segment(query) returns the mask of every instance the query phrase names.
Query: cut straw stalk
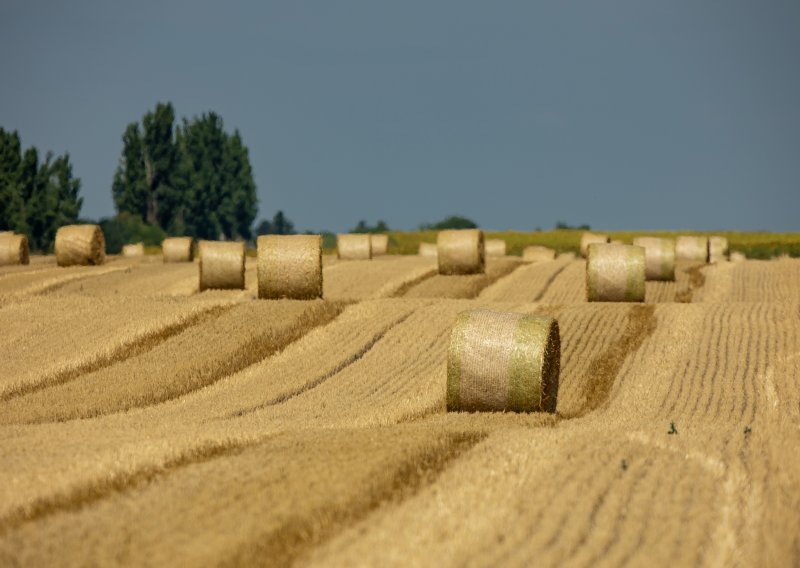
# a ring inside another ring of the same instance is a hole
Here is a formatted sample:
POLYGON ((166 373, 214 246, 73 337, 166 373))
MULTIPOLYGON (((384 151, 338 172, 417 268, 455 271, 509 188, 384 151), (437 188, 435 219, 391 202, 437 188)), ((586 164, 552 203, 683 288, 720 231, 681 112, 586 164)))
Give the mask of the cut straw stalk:
POLYGON ((83 225, 67 225, 58 229, 55 239, 55 249, 57 264, 62 267, 76 265, 102 265, 105 261, 105 241, 103 231, 98 225, 89 224, 83 225))
POLYGON ((245 243, 236 242, 199 241, 199 290, 203 291, 207 289, 245 289, 245 243))
POLYGON ((163 240, 162 245, 163 259, 165 263, 178 262, 193 262, 193 239, 190 237, 172 237, 163 240))
POLYGON ((447 409, 451 411, 507 411, 524 412, 539 411, 554 412, 556 408, 560 365, 560 340, 558 324, 555 319, 543 316, 477 309, 460 313, 452 329, 448 357, 447 382, 447 409))
POLYGON ((265 299, 312 299, 322 297, 322 241, 320 235, 268 235, 257 238, 258 260, 257 270, 258 276, 258 297, 265 299))
POLYGON ((538 262, 551 260, 555 260, 555 250, 547 247, 534 245, 523 248, 522 260, 528 262, 538 262))
POLYGON ((372 242, 371 235, 367 234, 337 234, 337 253, 339 259, 348 260, 368 260, 372 258, 372 242))
POLYGON ((384 234, 370 234, 371 242, 371 252, 372 256, 386 255, 388 250, 388 235, 384 234))
POLYGON ((489 239, 485 241, 485 252, 486 256, 497 257, 501 257, 506 255, 506 242, 501 239, 489 239))
POLYGON ((676 240, 676 259, 689 261, 704 262, 708 262, 708 238, 695 236, 679 236, 676 240))
POLYGON ((485 272, 485 249, 483 232, 478 229, 466 229, 462 230, 445 230, 438 233, 437 242, 437 252, 439 273, 445 275, 479 274, 485 272))
POLYGON ((434 258, 438 257, 438 248, 436 244, 432 243, 424 243, 420 243, 418 252, 419 256, 426 257, 434 258))
POLYGON ((645 258, 646 280, 675 281, 675 241, 671 239, 645 236, 635 238, 633 242, 634 246, 639 246, 645 248, 645 258))
POLYGON ((586 272, 587 301, 643 302, 645 298, 645 249, 639 246, 604 244, 591 244, 588 249, 586 272))
POLYGON ((125 257, 143 257, 145 253, 144 246, 142 243, 137 243, 133 244, 128 244, 123 246, 122 251, 122 255, 125 257))
POLYGON ((708 263, 717 263, 726 260, 728 253, 728 239, 721 236, 711 236, 708 240, 708 263))
POLYGON ((2 232, 0 235, 0 266, 13 265, 25 265, 29 264, 29 249, 27 235, 18 235, 11 232, 2 232))
POLYGON ((609 243, 610 239, 607 235, 603 234, 595 234, 587 232, 581 235, 580 248, 581 255, 584 257, 587 257, 588 251, 588 246, 591 244, 598 244, 609 243))

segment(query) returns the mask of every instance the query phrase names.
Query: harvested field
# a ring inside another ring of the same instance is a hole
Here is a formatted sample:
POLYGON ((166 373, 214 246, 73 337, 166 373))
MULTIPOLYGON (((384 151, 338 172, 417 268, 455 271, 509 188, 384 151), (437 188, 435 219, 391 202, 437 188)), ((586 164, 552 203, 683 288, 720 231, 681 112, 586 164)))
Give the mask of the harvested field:
MULTIPOLYGON (((793 565, 800 562, 800 351, 800 261, 785 260, 681 266, 674 282, 647 282, 648 304, 586 303, 584 261, 565 258, 531 265, 490 258, 481 286, 475 276, 439 277, 435 261, 413 257, 324 263, 325 299, 308 302, 254 300, 254 265, 248 264, 246 292, 207 292, 177 298, 157 297, 171 280, 166 272, 193 266, 120 264, 120 272, 96 274, 34 294, 4 295, 0 311, 0 565, 219 564, 396 565, 443 564, 544 565, 793 565), (563 341, 557 414, 445 413, 446 356, 452 322, 460 311, 481 307, 557 317, 563 341), (467 294, 468 299, 446 299, 447 294, 467 294)), ((43 290, 31 273, 21 290, 43 290)))

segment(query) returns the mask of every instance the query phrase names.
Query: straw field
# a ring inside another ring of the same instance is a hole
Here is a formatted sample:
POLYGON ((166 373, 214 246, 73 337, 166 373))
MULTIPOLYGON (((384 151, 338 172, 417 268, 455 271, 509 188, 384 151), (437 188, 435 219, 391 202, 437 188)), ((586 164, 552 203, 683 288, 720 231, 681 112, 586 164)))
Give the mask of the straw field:
POLYGON ((677 261, 674 281, 647 281, 644 303, 587 302, 585 260, 563 257, 529 264, 510 257, 489 257, 484 275, 440 276, 435 258, 386 256, 367 260, 340 260, 324 255, 322 300, 259 300, 255 258, 246 259, 244 290, 198 291, 198 262, 177 263, 109 257, 103 266, 56 267, 53 257, 31 257, 31 264, 0 269, 0 565, 398 565, 631 565, 792 566, 800 561, 800 259, 708 264, 677 261), (451 330, 458 313, 478 308, 556 317, 561 333, 561 371, 556 413, 447 413, 447 353, 451 330))

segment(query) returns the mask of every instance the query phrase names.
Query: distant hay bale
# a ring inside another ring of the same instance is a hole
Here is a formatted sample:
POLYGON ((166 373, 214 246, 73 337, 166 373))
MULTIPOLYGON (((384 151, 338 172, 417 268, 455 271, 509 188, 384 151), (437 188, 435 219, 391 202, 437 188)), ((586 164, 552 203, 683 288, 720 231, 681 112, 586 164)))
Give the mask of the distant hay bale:
POLYGON ((367 234, 337 234, 337 254, 339 259, 348 260, 368 260, 372 258, 372 242, 371 235, 367 234))
POLYGON ((652 237, 635 237, 633 244, 645 248, 646 280, 669 281, 675 281, 675 240, 666 238, 652 237))
POLYGON ((432 243, 424 243, 420 243, 419 248, 418 254, 423 257, 438 258, 438 248, 436 244, 432 243))
POLYGON ((625 244, 622 240, 616 239, 614 239, 609 241, 611 245, 612 244, 625 244))
POLYGON ((604 244, 591 244, 588 249, 586 272, 587 301, 643 302, 645 298, 645 249, 639 246, 604 244))
POLYGON ((387 234, 370 234, 371 242, 371 252, 372 256, 378 256, 387 254, 388 246, 389 239, 387 234))
POLYGON ((580 248, 581 256, 587 257, 588 247, 591 244, 596 244, 609 243, 610 240, 608 236, 604 234, 595 234, 586 232, 581 235, 580 248))
POLYGON ((463 229, 461 230, 443 230, 438 233, 437 242, 437 253, 439 273, 445 275, 456 275, 477 274, 485 272, 485 246, 483 232, 479 229, 463 229))
POLYGON ((58 228, 55 239, 55 249, 57 264, 63 267, 77 265, 102 265, 105 261, 105 239, 102 229, 96 224, 83 224, 81 225, 68 225, 58 228))
POLYGON ((125 257, 129 257, 134 258, 139 257, 143 257, 145 253, 144 245, 141 243, 136 243, 134 244, 128 244, 123 246, 122 251, 122 255, 125 257))
POLYGON ((681 260, 701 262, 708 262, 708 238, 697 236, 679 236, 676 240, 676 260, 681 260))
POLYGON ((730 261, 733 262, 742 262, 746 260, 747 258, 745 254, 739 251, 734 251, 730 253, 730 261))
POLYGON ((283 298, 303 300, 322 297, 322 240, 320 235, 266 235, 257 238, 257 251, 258 297, 264 299, 278 299, 283 298))
POLYGON ((554 318, 537 315, 493 311, 486 309, 476 309, 459 313, 452 329, 448 353, 446 406, 449 411, 473 411, 556 412, 560 366, 560 338, 558 324, 554 318))
POLYGON ((2 232, 0 235, 0 266, 13 265, 25 265, 29 264, 29 249, 27 235, 19 235, 12 232, 2 232))
POLYGON ((163 259, 165 263, 182 262, 192 262, 194 257, 193 245, 193 241, 192 237, 171 237, 163 240, 162 247, 163 259))
POLYGON ((554 260, 557 252, 553 249, 547 247, 534 245, 523 248, 522 260, 528 262, 537 262, 554 260))
POLYGON ((506 255, 506 242, 501 239, 489 239, 485 241, 485 255, 488 257, 501 257, 506 255))
POLYGON ((207 289, 245 289, 245 244, 240 242, 201 241, 199 247, 199 290, 203 291, 207 289))
POLYGON ((728 240, 726 237, 718 236, 711 236, 708 240, 708 263, 715 263, 723 261, 727 258, 729 246, 728 245, 728 240))

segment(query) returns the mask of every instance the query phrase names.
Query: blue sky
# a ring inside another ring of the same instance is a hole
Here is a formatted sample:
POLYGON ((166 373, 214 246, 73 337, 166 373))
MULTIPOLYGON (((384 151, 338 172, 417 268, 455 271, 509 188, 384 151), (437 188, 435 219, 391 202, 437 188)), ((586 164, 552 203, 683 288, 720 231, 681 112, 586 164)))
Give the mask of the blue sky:
POLYGON ((321 2, 44 2, 32 0, 3 2, 0 12, 0 127, 19 130, 25 145, 71 154, 76 174, 83 179, 84 216, 94 218, 114 214, 110 188, 126 124, 139 118, 158 101, 172 101, 179 117, 218 111, 228 129, 238 128, 250 150, 260 201, 259 219, 282 209, 300 229, 345 231, 363 218, 406 230, 453 213, 472 217, 488 230, 550 228, 559 220, 606 229, 800 230, 800 2, 703 1, 399 2, 361 1, 321 2))

